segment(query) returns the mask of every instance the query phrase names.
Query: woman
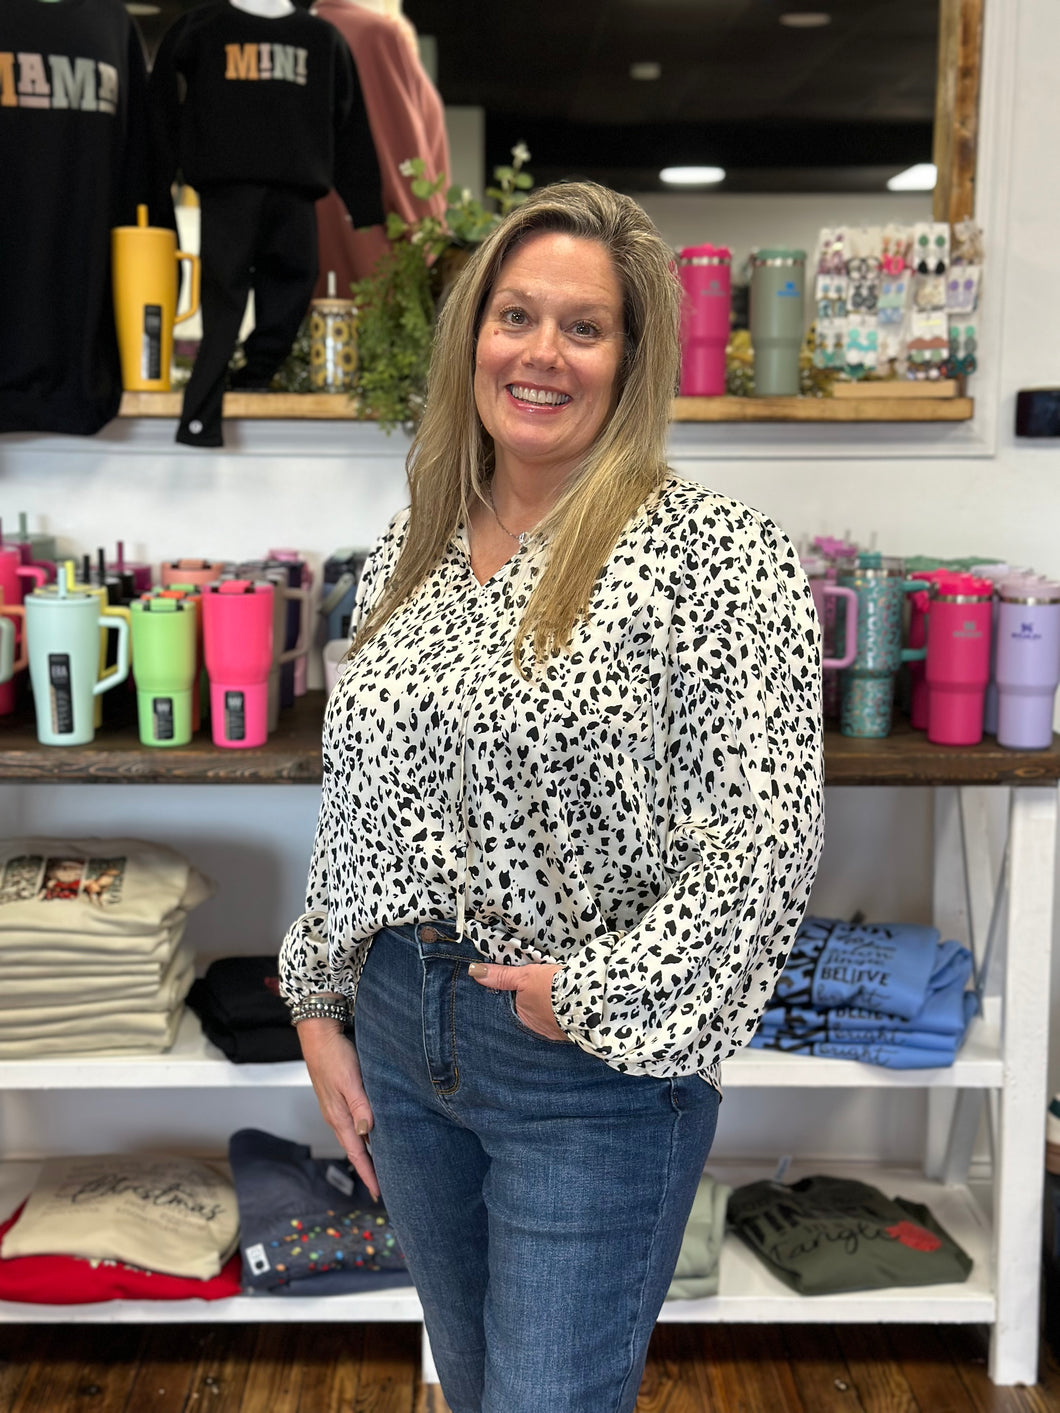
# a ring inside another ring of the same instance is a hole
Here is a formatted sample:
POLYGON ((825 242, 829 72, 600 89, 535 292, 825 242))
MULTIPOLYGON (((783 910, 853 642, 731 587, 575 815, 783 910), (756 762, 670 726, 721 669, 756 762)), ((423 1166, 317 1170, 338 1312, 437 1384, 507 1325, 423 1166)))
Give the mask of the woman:
POLYGON ((669 473, 663 460, 678 363, 679 295, 670 251, 636 203, 589 182, 540 189, 487 239, 454 288, 439 323, 424 417, 409 458, 410 509, 396 516, 362 575, 349 662, 328 704, 324 737, 324 791, 305 912, 282 947, 282 982, 322 1111, 362 1177, 383 1196, 409 1261, 445 1394, 455 1413, 627 1413, 635 1403, 649 1337, 670 1280, 717 1116, 720 1062, 752 1034, 809 899, 822 833, 818 634, 811 597, 790 543, 762 515, 669 473))

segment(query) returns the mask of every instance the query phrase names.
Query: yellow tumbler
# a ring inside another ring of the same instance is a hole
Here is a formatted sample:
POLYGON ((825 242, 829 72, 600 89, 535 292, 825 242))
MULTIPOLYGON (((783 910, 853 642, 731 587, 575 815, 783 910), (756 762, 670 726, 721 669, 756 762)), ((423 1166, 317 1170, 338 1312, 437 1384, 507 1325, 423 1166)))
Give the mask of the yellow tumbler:
POLYGON ((111 229, 112 276, 115 316, 124 389, 134 391, 170 391, 174 327, 194 315, 199 309, 200 263, 197 256, 177 250, 177 236, 172 230, 147 226, 147 205, 137 206, 137 225, 111 229), (175 265, 179 261, 188 261, 191 269, 191 300, 189 310, 178 316, 176 312, 178 281, 175 265))

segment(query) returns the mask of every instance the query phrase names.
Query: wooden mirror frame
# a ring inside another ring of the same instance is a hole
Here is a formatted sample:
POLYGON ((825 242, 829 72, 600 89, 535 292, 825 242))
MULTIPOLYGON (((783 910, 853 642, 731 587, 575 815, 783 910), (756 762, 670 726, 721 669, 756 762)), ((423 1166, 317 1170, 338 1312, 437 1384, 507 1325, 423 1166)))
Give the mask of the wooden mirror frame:
POLYGON ((956 223, 974 214, 984 0, 940 0, 936 103, 933 142, 933 158, 938 172, 933 202, 934 220, 956 223))

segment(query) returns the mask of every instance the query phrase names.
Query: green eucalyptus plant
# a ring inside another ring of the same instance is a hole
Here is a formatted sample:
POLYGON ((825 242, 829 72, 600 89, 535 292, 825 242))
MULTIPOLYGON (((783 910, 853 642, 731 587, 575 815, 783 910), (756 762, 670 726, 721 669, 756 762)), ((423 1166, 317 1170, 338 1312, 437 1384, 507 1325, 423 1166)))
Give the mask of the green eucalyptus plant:
MULTIPOLYGON (((450 185, 446 191, 447 206, 443 216, 428 215, 410 223, 393 212, 387 216, 386 233, 392 248, 379 259, 371 276, 352 285, 352 296, 358 308, 358 366, 354 393, 364 414, 375 418, 388 433, 398 426, 413 427, 421 415, 426 392, 426 376, 437 313, 439 289, 434 269, 445 253, 453 248, 470 249, 479 244, 512 208, 522 203, 533 186, 533 177, 522 169, 530 154, 521 142, 512 149, 512 164, 494 168, 494 181, 484 194, 496 207, 490 210, 466 188, 450 185)), ((448 179, 445 173, 428 181, 424 161, 416 156, 400 166, 401 173, 408 178, 413 196, 427 200, 441 192, 448 179)))

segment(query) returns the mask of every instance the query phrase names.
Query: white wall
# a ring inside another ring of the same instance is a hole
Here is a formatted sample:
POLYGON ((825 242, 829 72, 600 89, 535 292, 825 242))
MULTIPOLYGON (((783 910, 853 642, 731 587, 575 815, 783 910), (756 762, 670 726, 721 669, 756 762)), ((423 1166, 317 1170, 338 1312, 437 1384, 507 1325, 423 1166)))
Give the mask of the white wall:
MULTIPOLYGON (((1050 0, 989 0, 980 211, 987 230, 989 274, 977 417, 970 428, 675 427, 671 444, 676 468, 768 511, 795 536, 846 531, 896 553, 985 553, 1060 573, 1060 456, 1055 445, 1018 443, 1011 434, 1015 391, 1021 386, 1060 382, 1060 286, 1052 269, 1060 224, 1060 120, 1052 56, 1060 51, 1060 9, 1050 0)), ((79 552, 123 535, 132 554, 156 560, 186 554, 250 556, 278 543, 294 544, 320 559, 338 545, 371 540, 402 500, 402 441, 357 425, 256 423, 231 426, 225 451, 212 454, 172 445, 173 423, 120 423, 94 439, 0 436, 0 511, 9 524, 19 509, 79 552)), ((202 953, 268 951, 297 908, 316 806, 313 787, 33 787, 0 785, 0 819, 5 830, 138 830, 176 843, 221 884, 220 894, 193 921, 202 953)), ((930 795, 920 790, 829 790, 829 836, 814 908, 925 920, 930 910, 930 795)), ((916 1154, 923 1101, 915 1095, 814 1094, 808 1089, 798 1097, 733 1092, 723 1105, 717 1152, 916 1154)), ((90 1124, 78 1105, 46 1111, 24 1096, 0 1107, 4 1131, 42 1147, 92 1142, 90 1124)), ((1052 1088, 1060 1088, 1060 1025, 1053 1025, 1052 1088)), ((209 1120, 198 1100, 193 1127, 209 1120)))
POLYGON ((931 193, 888 193, 730 194, 706 191, 698 194, 682 193, 649 194, 639 199, 665 238, 675 249, 707 243, 726 246, 732 251, 734 272, 748 257, 752 247, 791 247, 805 250, 811 258, 822 226, 882 226, 892 222, 907 225, 931 218, 931 193))

